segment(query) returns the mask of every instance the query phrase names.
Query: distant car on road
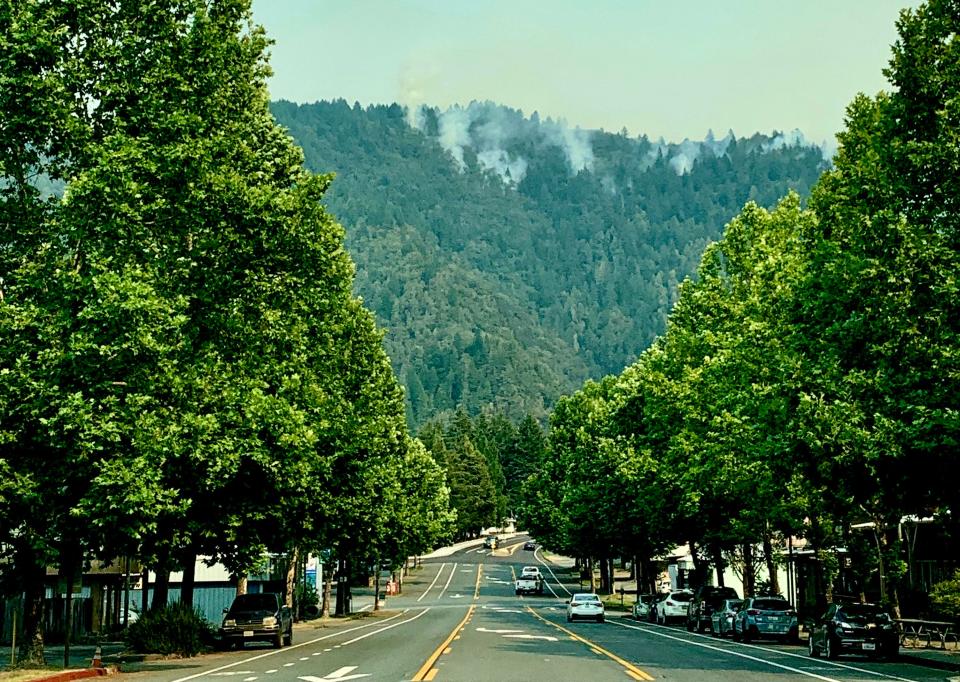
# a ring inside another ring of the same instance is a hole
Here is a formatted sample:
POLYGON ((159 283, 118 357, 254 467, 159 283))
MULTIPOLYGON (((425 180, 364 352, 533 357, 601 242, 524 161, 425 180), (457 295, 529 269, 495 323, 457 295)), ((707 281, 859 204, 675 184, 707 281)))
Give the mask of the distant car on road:
POLYGON ((499 538, 496 536, 489 536, 484 539, 483 546, 484 548, 495 549, 499 546, 499 538))
POLYGON ((540 576, 541 574, 539 567, 535 566, 524 566, 521 571, 521 575, 531 575, 540 576))
POLYGON ((526 551, 532 551, 536 550, 537 546, 535 542, 533 541, 528 541, 524 543, 523 548, 526 551))
POLYGON ((533 594, 542 595, 544 583, 542 576, 538 573, 523 573, 515 580, 515 595, 528 594, 533 594))
POLYGON ((231 606, 225 612, 219 632, 222 646, 227 647, 236 645, 242 648, 247 641, 269 641, 277 648, 292 644, 292 627, 293 621, 291 609, 283 603, 281 595, 274 593, 254 593, 236 596, 231 606))
POLYGON ((808 642, 809 656, 816 657, 822 653, 827 659, 834 659, 842 653, 857 653, 875 657, 896 658, 899 650, 898 633, 894 622, 889 613, 881 606, 873 604, 831 604, 824 615, 818 618, 810 634, 808 642))
POLYGON ((600 623, 604 622, 605 615, 604 606, 598 595, 593 593, 575 593, 567 603, 567 621, 571 622, 576 619, 586 619, 595 620, 600 623))

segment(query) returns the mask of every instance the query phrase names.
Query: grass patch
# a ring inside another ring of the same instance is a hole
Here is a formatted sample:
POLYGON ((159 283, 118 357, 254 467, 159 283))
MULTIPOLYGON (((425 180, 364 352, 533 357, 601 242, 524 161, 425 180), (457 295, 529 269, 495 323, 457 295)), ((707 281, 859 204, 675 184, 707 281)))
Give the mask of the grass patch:
POLYGON ((8 668, 0 669, 0 681, 5 682, 24 682, 48 677, 66 670, 73 670, 74 668, 65 669, 61 667, 47 667, 43 668, 8 668))

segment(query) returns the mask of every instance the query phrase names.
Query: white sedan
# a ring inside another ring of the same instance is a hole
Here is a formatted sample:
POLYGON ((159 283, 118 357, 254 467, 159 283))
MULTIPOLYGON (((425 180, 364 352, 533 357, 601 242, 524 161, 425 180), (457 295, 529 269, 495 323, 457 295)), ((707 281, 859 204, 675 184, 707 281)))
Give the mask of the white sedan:
POLYGON ((595 620, 600 623, 604 622, 604 606, 597 594, 589 593, 577 593, 572 595, 571 599, 567 603, 567 621, 571 622, 576 619, 588 619, 595 620))
POLYGON ((533 576, 540 577, 540 569, 536 566, 524 566, 521 571, 521 576, 533 576))

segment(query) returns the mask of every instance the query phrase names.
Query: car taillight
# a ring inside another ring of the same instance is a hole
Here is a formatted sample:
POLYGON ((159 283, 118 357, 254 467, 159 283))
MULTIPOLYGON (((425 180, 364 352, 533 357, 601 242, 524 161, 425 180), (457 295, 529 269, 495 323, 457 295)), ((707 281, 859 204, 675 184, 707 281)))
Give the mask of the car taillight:
POLYGON ((747 615, 754 616, 760 615, 760 611, 756 609, 748 609, 747 611, 747 615))

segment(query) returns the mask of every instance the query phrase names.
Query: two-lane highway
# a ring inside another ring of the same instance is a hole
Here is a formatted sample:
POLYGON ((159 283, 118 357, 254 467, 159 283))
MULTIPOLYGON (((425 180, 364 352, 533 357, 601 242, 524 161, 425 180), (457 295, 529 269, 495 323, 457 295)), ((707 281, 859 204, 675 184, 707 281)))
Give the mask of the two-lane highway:
POLYGON ((944 680, 944 673, 901 662, 886 663, 854 658, 832 661, 809 658, 801 647, 775 644, 742 644, 687 632, 683 628, 649 625, 608 612, 606 623, 567 623, 564 602, 577 587, 558 578, 566 575, 536 553, 521 549, 526 537, 516 537, 495 551, 473 546, 428 561, 404 583, 404 595, 388 598, 389 610, 371 617, 320 628, 308 623, 297 626, 294 646, 277 650, 252 645, 242 651, 217 653, 176 665, 149 667, 135 676, 147 682, 219 682, 217 678, 236 678, 238 682, 320 682, 343 680, 470 682, 503 681, 608 681, 665 679, 691 682, 706 680, 732 682, 765 680, 859 682, 944 680), (547 583, 544 596, 515 596, 513 579, 524 565, 539 565, 547 583))

